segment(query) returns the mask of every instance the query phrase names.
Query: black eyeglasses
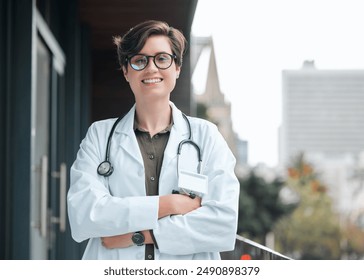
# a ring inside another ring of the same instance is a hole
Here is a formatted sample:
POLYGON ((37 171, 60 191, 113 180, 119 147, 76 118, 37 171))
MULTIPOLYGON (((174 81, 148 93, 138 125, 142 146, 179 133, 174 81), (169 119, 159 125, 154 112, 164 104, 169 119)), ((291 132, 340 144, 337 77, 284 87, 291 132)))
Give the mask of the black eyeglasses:
POLYGON ((146 68, 149 62, 149 58, 153 58, 153 61, 156 67, 163 70, 167 69, 172 65, 173 61, 174 58, 175 60, 177 56, 166 53, 160 53, 154 56, 150 56, 141 54, 137 54, 127 58, 127 60, 132 68, 137 71, 140 71, 146 68))

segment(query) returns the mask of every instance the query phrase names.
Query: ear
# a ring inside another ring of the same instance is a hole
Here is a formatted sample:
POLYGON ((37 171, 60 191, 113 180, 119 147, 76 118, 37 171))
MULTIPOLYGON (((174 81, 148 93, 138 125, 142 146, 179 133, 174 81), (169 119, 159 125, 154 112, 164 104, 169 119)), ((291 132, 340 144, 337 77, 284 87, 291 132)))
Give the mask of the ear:
POLYGON ((124 77, 125 78, 127 82, 129 82, 128 75, 127 77, 128 72, 126 67, 124 66, 122 66, 122 69, 124 77))
POLYGON ((181 71, 181 67, 180 66, 176 66, 176 79, 178 79, 181 71))

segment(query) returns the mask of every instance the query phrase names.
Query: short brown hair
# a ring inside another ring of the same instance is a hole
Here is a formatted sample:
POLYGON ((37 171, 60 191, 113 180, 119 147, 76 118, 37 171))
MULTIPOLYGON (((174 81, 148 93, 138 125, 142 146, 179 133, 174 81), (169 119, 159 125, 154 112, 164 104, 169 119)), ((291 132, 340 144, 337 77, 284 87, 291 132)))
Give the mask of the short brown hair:
POLYGON ((182 66, 183 56, 185 54, 187 42, 184 36, 181 31, 170 26, 165 22, 162 21, 148 20, 137 25, 129 30, 123 37, 119 36, 115 36, 113 39, 117 49, 118 58, 121 69, 123 66, 127 68, 127 59, 131 56, 137 54, 144 47, 146 40, 150 37, 154 35, 162 35, 168 37, 171 47, 173 53, 176 57, 175 62, 178 66, 182 66))

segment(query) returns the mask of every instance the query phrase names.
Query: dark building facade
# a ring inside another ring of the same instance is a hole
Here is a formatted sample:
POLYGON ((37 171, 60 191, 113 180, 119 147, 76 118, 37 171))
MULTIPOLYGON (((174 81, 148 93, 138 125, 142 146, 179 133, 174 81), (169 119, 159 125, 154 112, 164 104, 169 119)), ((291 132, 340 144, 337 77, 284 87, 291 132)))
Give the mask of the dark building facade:
MULTIPOLYGON (((174 27, 182 30, 188 41, 197 0, 136 0, 132 1, 122 0, 37 0, 0 0, 0 199, 0 259, 80 259, 85 244, 77 244, 72 240, 67 219, 65 197, 69 184, 68 171, 76 155, 80 143, 92 121, 109 117, 115 117, 127 112, 134 102, 133 95, 118 69, 116 53, 112 41, 112 36, 124 34, 129 28, 144 20, 151 19, 164 20, 174 27)), ((185 58, 181 76, 172 95, 172 101, 186 113, 191 114, 190 62, 188 53, 185 58)))

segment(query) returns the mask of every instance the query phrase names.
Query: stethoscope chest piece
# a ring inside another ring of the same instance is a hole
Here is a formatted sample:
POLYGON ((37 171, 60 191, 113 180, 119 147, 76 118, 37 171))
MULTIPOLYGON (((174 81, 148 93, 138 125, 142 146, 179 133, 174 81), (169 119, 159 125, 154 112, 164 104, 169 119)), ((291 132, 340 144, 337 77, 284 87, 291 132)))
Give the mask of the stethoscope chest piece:
POLYGON ((104 161, 100 163, 97 169, 98 174, 105 177, 110 176, 113 172, 113 168, 110 162, 108 161, 104 161))

